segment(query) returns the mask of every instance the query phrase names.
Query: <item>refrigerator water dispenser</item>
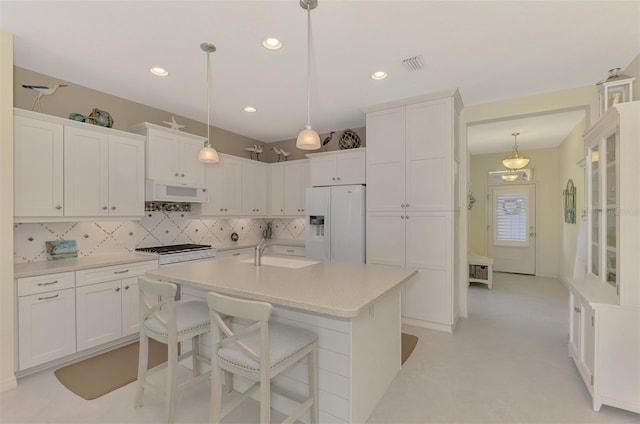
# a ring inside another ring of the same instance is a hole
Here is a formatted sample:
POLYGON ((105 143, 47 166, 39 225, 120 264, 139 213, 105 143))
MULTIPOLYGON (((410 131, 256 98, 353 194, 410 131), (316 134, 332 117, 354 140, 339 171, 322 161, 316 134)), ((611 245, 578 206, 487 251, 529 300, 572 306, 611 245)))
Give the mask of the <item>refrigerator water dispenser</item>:
POLYGON ((317 236, 324 236, 324 216, 320 215, 311 215, 309 218, 309 225, 310 231, 316 235, 317 236))

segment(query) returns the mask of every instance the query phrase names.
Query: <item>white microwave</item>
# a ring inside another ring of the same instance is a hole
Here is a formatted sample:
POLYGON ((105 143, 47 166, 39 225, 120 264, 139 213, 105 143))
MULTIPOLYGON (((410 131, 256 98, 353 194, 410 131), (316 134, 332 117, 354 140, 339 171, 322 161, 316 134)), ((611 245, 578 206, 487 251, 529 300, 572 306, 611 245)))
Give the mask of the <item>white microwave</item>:
POLYGON ((208 191, 206 187, 202 186, 159 181, 146 179, 145 196, 145 201, 152 201, 175 202, 190 203, 204 203, 208 202, 208 191))

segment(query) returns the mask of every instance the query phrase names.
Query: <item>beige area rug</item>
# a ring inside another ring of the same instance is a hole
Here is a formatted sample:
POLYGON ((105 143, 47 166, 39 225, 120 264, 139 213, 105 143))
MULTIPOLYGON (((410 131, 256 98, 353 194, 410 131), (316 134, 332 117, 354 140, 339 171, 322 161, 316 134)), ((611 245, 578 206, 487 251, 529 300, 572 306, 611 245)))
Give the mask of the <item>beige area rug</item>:
MULTIPOLYGON (((114 390, 137 380, 138 357, 139 351, 139 341, 108 352, 81 361, 56 370, 54 374, 63 385, 79 396, 88 400, 95 399, 114 390)), ((167 346, 150 338, 149 343, 149 353, 148 368, 152 368, 167 361, 167 346)))
POLYGON ((402 333, 401 336, 401 362, 403 365, 412 353, 418 341, 418 337, 410 334, 402 333))

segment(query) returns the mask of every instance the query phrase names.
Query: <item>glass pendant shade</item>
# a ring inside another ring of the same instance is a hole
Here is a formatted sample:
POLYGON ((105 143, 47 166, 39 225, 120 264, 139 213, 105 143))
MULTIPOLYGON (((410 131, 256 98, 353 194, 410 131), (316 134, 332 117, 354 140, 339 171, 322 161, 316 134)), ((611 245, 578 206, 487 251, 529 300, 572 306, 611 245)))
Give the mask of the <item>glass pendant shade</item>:
POLYGON ((199 161, 205 163, 219 163, 219 157, 217 151, 209 145, 207 144, 199 151, 198 158, 199 161))
POLYGON ((307 126, 297 135, 296 146, 297 148, 303 150, 316 150, 321 147, 320 142, 319 134, 309 126, 307 126))
POLYGON ((502 175, 501 177, 504 181, 509 182, 515 181, 518 177, 518 175, 516 174, 504 174, 506 175, 502 175))
POLYGON ((502 161, 503 165, 507 168, 512 170, 516 170, 521 169, 525 167, 529 164, 530 160, 524 157, 519 155, 517 143, 517 137, 521 133, 515 132, 511 134, 514 136, 514 143, 513 150, 510 156, 502 161))

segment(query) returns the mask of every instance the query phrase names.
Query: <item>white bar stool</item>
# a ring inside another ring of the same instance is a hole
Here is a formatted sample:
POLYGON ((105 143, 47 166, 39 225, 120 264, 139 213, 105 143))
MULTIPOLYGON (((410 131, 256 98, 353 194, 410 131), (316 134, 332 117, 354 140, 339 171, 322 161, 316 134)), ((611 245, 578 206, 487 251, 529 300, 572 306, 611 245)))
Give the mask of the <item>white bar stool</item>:
POLYGON ((175 284, 163 282, 142 276, 138 278, 140 294, 140 332, 138 378, 137 389, 135 403, 136 407, 141 407, 145 389, 158 396, 165 399, 165 417, 167 423, 173 423, 175 398, 178 391, 208 378, 210 372, 200 373, 200 361, 210 362, 209 358, 203 357, 199 352, 199 336, 210 331, 210 323, 209 310, 206 302, 200 301, 192 301, 184 303, 175 303, 175 296, 178 288, 175 284), (147 371, 149 337, 167 345, 168 351, 168 358, 167 362, 147 371), (192 356, 193 377, 178 386, 176 379, 176 373, 179 360, 192 356), (161 370, 168 367, 167 375, 166 390, 161 389, 147 382, 147 376, 161 370), (192 350, 178 355, 178 343, 190 339, 192 342, 192 350))
POLYGON ((317 335, 305 329, 269 322, 273 306, 269 303, 239 299, 210 292, 207 298, 211 316, 212 331, 211 378, 211 423, 217 423, 239 405, 259 388, 260 392, 260 423, 270 423, 271 391, 300 403, 300 406, 283 422, 292 423, 309 409, 312 423, 318 423, 318 372, 317 335), (308 398, 276 386, 270 381, 283 371, 307 356, 308 378, 308 398), (226 375, 227 393, 233 390, 233 373, 255 382, 242 395, 222 408, 222 370, 226 375), (233 323, 234 318, 242 320, 242 325, 233 323), (236 326, 240 327, 234 332, 236 326))

